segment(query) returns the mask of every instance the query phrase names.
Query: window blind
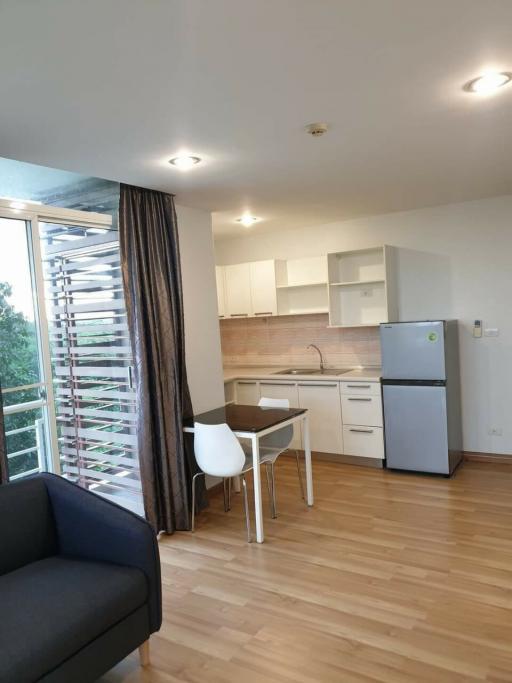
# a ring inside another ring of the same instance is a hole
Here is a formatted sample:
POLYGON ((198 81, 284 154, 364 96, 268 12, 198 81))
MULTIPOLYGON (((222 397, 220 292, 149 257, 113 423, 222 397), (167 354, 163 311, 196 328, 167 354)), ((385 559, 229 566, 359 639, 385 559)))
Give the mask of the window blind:
POLYGON ((53 223, 40 223, 47 309, 55 393, 59 450, 62 474, 80 485, 143 515, 142 495, 137 447, 135 391, 132 382, 132 362, 121 277, 118 233, 109 226, 53 223))

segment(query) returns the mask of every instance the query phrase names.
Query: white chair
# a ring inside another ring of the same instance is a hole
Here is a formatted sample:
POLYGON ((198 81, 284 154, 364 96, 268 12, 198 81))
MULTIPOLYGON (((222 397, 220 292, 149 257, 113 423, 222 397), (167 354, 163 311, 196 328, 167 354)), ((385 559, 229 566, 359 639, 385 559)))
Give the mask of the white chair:
POLYGON ((192 481, 192 531, 194 531, 195 523, 195 486, 196 478, 206 474, 223 479, 224 489, 224 506, 226 512, 230 507, 230 478, 240 476, 243 485, 244 503, 248 543, 252 541, 247 489, 245 474, 253 468, 252 456, 246 456, 240 442, 227 424, 210 425, 194 423, 194 448, 196 460, 201 471, 195 474, 192 481))
MULTIPOLYGON (((260 462, 266 466, 267 482, 271 504, 271 512, 272 518, 277 518, 274 467, 275 463, 280 454, 289 449, 291 443, 293 439, 294 425, 288 425, 260 439, 260 462)), ((265 408, 290 408, 289 399, 270 398, 262 397, 259 401, 258 406, 265 408)), ((300 463, 299 454, 295 449, 297 469, 302 498, 305 500, 305 496, 300 463)))

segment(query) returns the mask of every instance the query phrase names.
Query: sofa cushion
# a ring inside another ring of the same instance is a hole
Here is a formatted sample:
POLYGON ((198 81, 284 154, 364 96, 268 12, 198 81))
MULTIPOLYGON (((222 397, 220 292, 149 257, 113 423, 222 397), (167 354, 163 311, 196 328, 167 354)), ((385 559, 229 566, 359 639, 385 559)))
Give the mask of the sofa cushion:
POLYGON ((27 564, 57 553, 57 544, 55 527, 52 509, 46 485, 43 480, 34 478, 9 483, 0 487, 0 575, 4 574, 27 564))
POLYGON ((28 565, 0 577, 0 682, 27 683, 36 681, 145 603, 147 599, 147 582, 144 574, 138 569, 99 562, 92 562, 55 556, 28 565))

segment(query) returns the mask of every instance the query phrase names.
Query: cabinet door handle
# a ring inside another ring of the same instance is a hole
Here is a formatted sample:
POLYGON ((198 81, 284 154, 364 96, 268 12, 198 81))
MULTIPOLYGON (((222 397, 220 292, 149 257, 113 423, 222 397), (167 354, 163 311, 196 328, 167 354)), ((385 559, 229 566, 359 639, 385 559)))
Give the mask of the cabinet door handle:
POLYGON ((333 387, 337 387, 338 385, 334 383, 333 384, 323 383, 312 383, 314 382, 308 383, 304 382, 300 383, 299 381, 298 386, 308 387, 327 387, 325 388, 333 387))
POLYGON ((247 317, 248 315, 248 313, 234 313, 230 314, 230 317, 247 317))
POLYGON ((347 387, 350 388, 363 388, 368 389, 372 386, 369 384, 347 384, 347 387))
POLYGON ((238 381, 238 384, 249 385, 255 385, 256 383, 256 381, 238 381))
POLYGON ((269 311, 270 312, 255 312, 254 315, 257 316, 269 316, 273 315, 273 312, 269 311))
POLYGON ((349 428, 350 433, 351 432, 362 433, 372 433, 375 431, 372 429, 365 429, 349 428))
POLYGON ((349 397, 348 400, 350 401, 354 401, 371 402, 372 400, 372 398, 368 397, 349 397))
POLYGON ((261 387, 262 386, 295 386, 295 382, 260 382, 261 387))

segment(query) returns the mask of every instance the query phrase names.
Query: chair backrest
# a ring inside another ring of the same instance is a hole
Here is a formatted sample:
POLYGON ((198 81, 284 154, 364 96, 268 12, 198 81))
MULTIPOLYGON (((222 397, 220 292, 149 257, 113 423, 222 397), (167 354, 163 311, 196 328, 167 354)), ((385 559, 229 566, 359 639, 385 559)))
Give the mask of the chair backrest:
POLYGON ((54 519, 50 499, 44 480, 37 476, 29 478, 0 486, 0 575, 8 573, 14 570, 57 553, 57 540, 54 519))
POLYGON ((239 441, 227 424, 208 425, 199 423, 194 423, 194 446, 196 461, 202 471, 212 476, 223 477, 231 477, 240 474, 245 462, 245 454, 239 441))
MULTIPOLYGON (((293 438, 294 430, 294 425, 289 425, 285 427, 269 434, 260 439, 261 446, 266 447, 277 448, 285 450, 289 447, 293 438)), ((289 409, 290 407, 289 399, 277 398, 261 397, 258 404, 260 407, 267 408, 280 408, 289 409)))

